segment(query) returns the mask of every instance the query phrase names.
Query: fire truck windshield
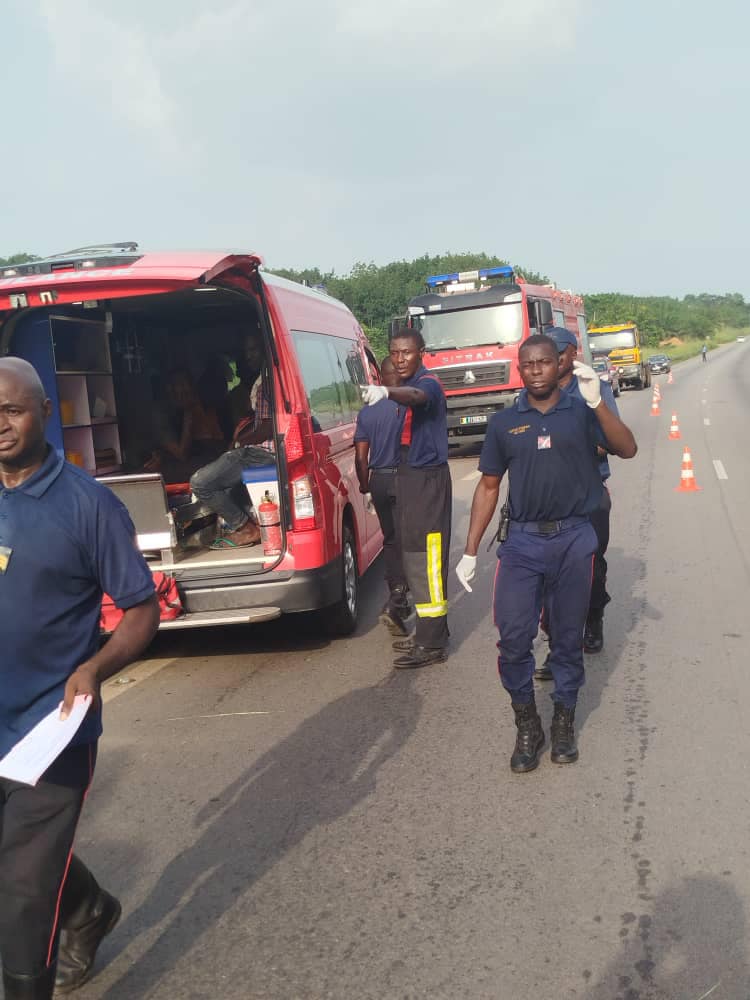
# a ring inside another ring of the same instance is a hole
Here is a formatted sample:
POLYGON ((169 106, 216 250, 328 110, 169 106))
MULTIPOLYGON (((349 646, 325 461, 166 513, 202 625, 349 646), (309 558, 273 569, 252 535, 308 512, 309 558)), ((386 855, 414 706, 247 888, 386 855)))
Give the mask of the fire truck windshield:
POLYGON ((507 345, 519 342, 523 334, 523 316, 521 303, 508 303, 470 309, 437 312, 413 317, 414 326, 421 330, 428 350, 462 349, 480 345, 499 344, 507 345))
POLYGON ((633 328, 619 331, 607 333, 593 333, 589 330, 589 343, 592 353, 608 353, 613 350, 635 348, 635 337, 633 328))

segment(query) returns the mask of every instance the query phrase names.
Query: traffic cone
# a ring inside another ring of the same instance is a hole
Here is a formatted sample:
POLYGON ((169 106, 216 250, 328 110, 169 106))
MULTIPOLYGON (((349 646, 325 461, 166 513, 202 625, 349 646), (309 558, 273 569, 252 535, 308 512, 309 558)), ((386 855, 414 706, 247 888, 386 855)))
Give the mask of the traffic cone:
POLYGON ((654 386, 654 390, 653 391, 655 396, 659 399, 661 398, 661 394, 660 387, 658 383, 657 382, 654 386))
POLYGON ((694 475, 691 456, 689 449, 685 447, 682 461, 681 478, 680 485, 674 489, 680 492, 695 492, 701 489, 697 484, 694 475))
POLYGON ((659 401, 655 394, 652 401, 651 412, 651 416, 659 416, 661 412, 659 406, 659 401))
POLYGON ((668 384, 673 384, 673 376, 671 370, 668 374, 667 383, 668 384))
POLYGON ((681 439, 681 435, 678 423, 676 414, 672 414, 671 420, 671 424, 669 433, 668 437, 673 440, 677 439, 681 439))

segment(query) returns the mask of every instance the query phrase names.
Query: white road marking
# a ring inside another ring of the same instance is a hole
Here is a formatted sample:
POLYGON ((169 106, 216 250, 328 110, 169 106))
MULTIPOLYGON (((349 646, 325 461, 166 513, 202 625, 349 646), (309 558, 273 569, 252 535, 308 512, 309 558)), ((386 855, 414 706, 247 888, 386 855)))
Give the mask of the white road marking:
POLYGON ((710 426, 711 422, 709 418, 704 418, 704 420, 703 421, 705 426, 710 426))
POLYGON ((700 997, 699 996, 698 1000, 706 1000, 721 984, 721 979, 712 987, 700 997))
POLYGON ((176 661, 175 657, 169 659, 158 659, 141 661, 121 672, 117 675, 105 682, 102 688, 102 701, 106 703, 110 702, 143 681, 153 676, 176 661))
POLYGON ((713 464, 717 475, 717 478, 721 480, 728 480, 728 476, 721 460, 713 460, 713 464))
POLYGON ((482 473, 478 470, 474 470, 461 478, 461 481, 471 481, 477 479, 481 477, 482 473))
POLYGON ((240 712, 236 712, 198 715, 187 717, 178 717, 168 718, 166 722, 181 721, 192 721, 202 719, 215 719, 233 717, 255 716, 262 715, 270 715, 270 711, 244 711, 240 712))
POLYGON ((707 402, 704 398, 701 402, 703 406, 704 405, 705 406, 707 402))

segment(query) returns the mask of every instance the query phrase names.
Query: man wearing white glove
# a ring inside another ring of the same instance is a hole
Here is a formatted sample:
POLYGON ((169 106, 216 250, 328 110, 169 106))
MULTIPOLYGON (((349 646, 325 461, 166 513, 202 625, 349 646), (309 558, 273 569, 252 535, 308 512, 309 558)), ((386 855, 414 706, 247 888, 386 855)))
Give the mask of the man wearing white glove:
POLYGON ((402 453, 396 480, 402 563, 416 611, 415 637, 394 642, 394 648, 402 654, 393 661, 398 669, 418 668, 447 660, 448 628, 447 582, 452 510, 452 487, 448 461, 447 406, 441 383, 423 364, 425 343, 419 330, 409 328, 400 330, 390 341, 390 357, 401 381, 398 387, 362 386, 363 401, 371 406, 385 394, 393 401, 407 408, 402 437, 402 453))
POLYGON ((520 346, 518 367, 525 388, 512 408, 496 412, 489 422, 479 464, 482 475, 474 494, 465 552, 456 572, 467 591, 474 573, 478 546, 496 508, 502 476, 509 472, 510 527, 507 540, 501 544, 494 591, 494 618, 500 632, 498 665, 501 681, 511 697, 518 734, 509 766, 518 774, 536 768, 545 737, 535 703, 533 683, 534 661, 532 646, 545 600, 550 634, 549 664, 554 680, 551 760, 570 764, 579 758, 573 726, 577 694, 584 681, 582 639, 590 592, 591 562, 597 543, 589 515, 599 507, 603 488, 594 447, 601 432, 609 450, 623 458, 634 457, 637 447, 631 431, 601 402, 600 391, 588 375, 591 370, 582 365, 581 392, 586 394, 586 403, 559 389, 557 344, 547 336, 533 335, 520 346))
MULTIPOLYGON (((610 600, 606 585, 608 565, 605 557, 608 546, 610 531, 611 498, 606 484, 611 474, 605 440, 603 434, 597 444, 600 474, 604 485, 600 507, 591 514, 591 523, 597 535, 597 550, 594 557, 591 592, 584 634, 584 653, 593 654, 601 652, 604 643, 603 622, 604 609, 610 600)), ((560 387, 586 402, 579 374, 586 367, 577 361, 578 343, 575 334, 563 327, 553 327, 547 332, 557 344, 559 359, 558 370, 560 387)), ((620 416, 610 383, 599 379, 599 388, 603 402, 615 415, 620 416)), ((551 672, 546 662, 535 670, 535 678, 539 680, 552 680, 551 672)), ((594 380, 587 374, 584 382, 594 380)))

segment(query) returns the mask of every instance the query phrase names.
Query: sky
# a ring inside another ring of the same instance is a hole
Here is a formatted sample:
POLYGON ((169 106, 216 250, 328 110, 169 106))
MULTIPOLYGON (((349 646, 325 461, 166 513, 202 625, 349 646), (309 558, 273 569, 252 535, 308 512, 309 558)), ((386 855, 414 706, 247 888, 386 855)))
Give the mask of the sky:
POLYGON ((192 0, 1 0, 3 136, 0 140, 0 257, 22 251, 44 255, 95 242, 138 241, 142 249, 230 248, 259 251, 269 267, 317 267, 346 274, 355 262, 412 259, 426 253, 484 251, 537 271, 578 292, 621 291, 635 294, 742 293, 749 300, 750 76, 747 59, 750 7, 744 0, 631 0, 376 0, 229 0, 213 6, 192 0))

